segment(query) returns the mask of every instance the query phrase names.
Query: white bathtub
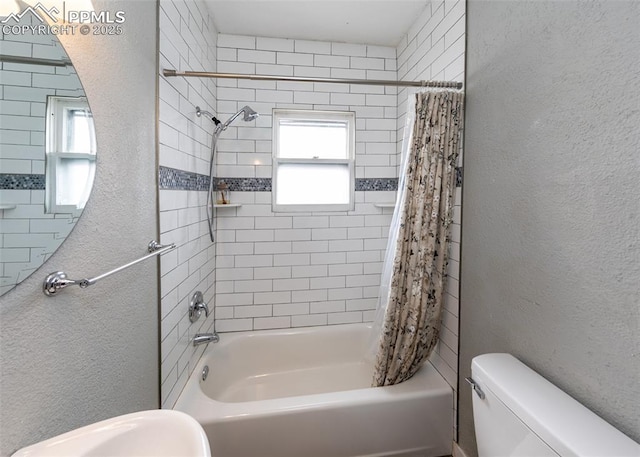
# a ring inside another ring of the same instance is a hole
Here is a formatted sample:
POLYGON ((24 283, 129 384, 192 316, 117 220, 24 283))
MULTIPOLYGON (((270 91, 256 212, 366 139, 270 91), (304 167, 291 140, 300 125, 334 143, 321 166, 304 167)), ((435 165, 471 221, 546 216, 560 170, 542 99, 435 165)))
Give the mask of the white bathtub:
POLYGON ((413 378, 396 386, 371 388, 372 366, 364 360, 365 347, 370 329, 367 324, 348 325, 222 334, 219 343, 209 345, 174 408, 189 413, 202 425, 209 439, 212 457, 304 457, 399 456, 435 457, 451 454, 453 419, 453 400, 451 388, 430 364, 426 363, 413 378), (206 364, 210 370, 206 381, 201 381, 201 374, 206 364))

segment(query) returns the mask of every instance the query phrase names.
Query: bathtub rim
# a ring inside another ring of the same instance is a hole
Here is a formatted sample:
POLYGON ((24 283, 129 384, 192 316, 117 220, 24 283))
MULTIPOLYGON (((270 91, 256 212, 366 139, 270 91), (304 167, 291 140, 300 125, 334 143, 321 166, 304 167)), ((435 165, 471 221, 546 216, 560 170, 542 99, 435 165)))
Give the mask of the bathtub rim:
MULTIPOLYGON (((380 403, 397 401, 400 394, 403 399, 413 399, 450 394, 453 401, 453 389, 428 359, 416 374, 408 380, 392 386, 373 387, 269 399, 238 402, 226 402, 214 399, 206 394, 201 387, 201 372, 211 360, 211 356, 219 346, 232 344, 237 338, 254 338, 264 335, 292 335, 311 332, 331 333, 336 332, 348 332, 354 329, 371 329, 371 323, 357 323, 327 326, 304 327, 221 333, 220 343, 211 344, 205 349, 188 379, 173 408, 187 413, 199 420, 214 422, 245 417, 249 414, 256 417, 283 415, 293 411, 306 409, 317 410, 329 409, 338 405, 353 406, 368 404, 372 399, 380 403)), ((216 375, 211 369, 209 376, 216 375)))

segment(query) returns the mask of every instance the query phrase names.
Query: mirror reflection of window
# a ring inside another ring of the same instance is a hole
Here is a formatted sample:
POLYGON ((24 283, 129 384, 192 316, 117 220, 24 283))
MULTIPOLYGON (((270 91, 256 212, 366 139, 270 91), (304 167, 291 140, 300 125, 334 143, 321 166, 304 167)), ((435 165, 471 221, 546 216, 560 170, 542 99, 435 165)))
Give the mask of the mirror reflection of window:
POLYGON ((77 97, 48 96, 47 101, 47 120, 45 129, 46 145, 46 192, 45 207, 47 213, 63 212, 76 213, 83 209, 89 196, 95 172, 96 146, 92 116, 85 97, 77 97))
POLYGON ((92 133, 93 123, 92 117, 85 99, 83 108, 69 107, 64 109, 65 117, 63 127, 65 132, 64 139, 63 150, 76 153, 80 152, 91 151, 95 152, 95 144, 92 133))

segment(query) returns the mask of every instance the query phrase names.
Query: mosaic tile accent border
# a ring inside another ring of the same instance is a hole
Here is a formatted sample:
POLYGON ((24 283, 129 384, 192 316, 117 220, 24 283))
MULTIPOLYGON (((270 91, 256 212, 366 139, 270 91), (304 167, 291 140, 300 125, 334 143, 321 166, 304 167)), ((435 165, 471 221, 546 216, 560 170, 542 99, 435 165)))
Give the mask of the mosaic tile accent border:
POLYGON ((5 190, 45 190, 45 174, 0 174, 0 189, 5 190))
POLYGON ((456 167, 455 186, 458 187, 462 187, 463 175, 463 167, 456 167))
MULTIPOLYGON (((159 177, 160 189, 175 190, 184 190, 207 191, 209 184, 209 177, 201 174, 159 166, 159 177)), ((217 181, 224 181, 229 187, 230 191, 261 192, 270 192, 272 189, 272 178, 213 178, 217 181)), ((398 178, 359 178, 355 180, 355 191, 396 191, 398 188, 398 178)), ((456 167, 456 187, 461 187, 462 183, 462 167, 456 167)))
POLYGON ((186 171, 160 166, 159 169, 159 185, 160 189, 171 190, 184 190, 207 191, 209 186, 209 178, 208 176, 186 171))
POLYGON ((355 183, 355 191, 396 191, 398 188, 398 178, 356 178, 355 183))
POLYGON ((272 189, 272 178, 216 178, 216 182, 224 181, 229 187, 229 191, 239 191, 256 192, 261 191, 270 192, 272 189))

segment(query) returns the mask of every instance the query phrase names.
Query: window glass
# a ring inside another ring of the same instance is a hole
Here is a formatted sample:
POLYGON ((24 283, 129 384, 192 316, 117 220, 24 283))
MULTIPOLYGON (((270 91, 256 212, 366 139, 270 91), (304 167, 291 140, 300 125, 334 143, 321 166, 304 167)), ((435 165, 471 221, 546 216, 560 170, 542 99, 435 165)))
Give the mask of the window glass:
POLYGON ((273 121, 273 183, 272 198, 274 211, 333 211, 354 209, 354 181, 355 115, 351 112, 306 111, 299 110, 274 110, 273 121))
POLYGON ((91 115, 88 108, 65 107, 63 111, 64 112, 63 135, 62 151, 71 152, 95 152, 95 145, 92 144, 93 136, 92 132, 93 122, 91 115))
POLYGON ((312 205, 325 204, 350 204, 349 168, 348 164, 323 164, 319 165, 311 164, 279 164, 277 178, 276 203, 284 205, 301 205, 308 204, 312 205))
POLYGON ((280 120, 279 131, 279 148, 278 152, 280 158, 299 158, 348 159, 348 122, 313 121, 280 120))
POLYGON ((72 205, 81 209, 87 201, 93 180, 95 169, 95 162, 89 159, 63 158, 59 158, 58 168, 56 174, 56 205, 72 205))

